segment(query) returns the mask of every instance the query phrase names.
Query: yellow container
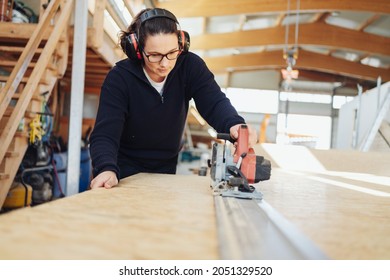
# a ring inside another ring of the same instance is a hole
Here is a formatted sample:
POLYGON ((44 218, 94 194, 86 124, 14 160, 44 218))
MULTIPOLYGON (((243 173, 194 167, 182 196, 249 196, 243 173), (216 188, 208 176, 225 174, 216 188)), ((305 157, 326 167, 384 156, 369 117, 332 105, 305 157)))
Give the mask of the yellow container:
POLYGON ((7 195, 3 205, 3 208, 11 209, 24 207, 26 206, 30 206, 32 202, 32 188, 30 185, 26 185, 27 187, 27 199, 26 196, 26 187, 24 187, 22 183, 14 183, 7 195))

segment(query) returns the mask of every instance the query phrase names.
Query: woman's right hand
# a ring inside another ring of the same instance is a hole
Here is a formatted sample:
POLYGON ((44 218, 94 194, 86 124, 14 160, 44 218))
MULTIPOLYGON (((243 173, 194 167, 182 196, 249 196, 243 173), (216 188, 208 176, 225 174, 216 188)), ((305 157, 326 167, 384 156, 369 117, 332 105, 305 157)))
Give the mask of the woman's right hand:
POLYGON ((107 188, 107 189, 112 187, 118 184, 118 180, 115 172, 111 171, 105 171, 101 173, 92 180, 90 184, 90 189, 94 189, 102 187, 107 188))

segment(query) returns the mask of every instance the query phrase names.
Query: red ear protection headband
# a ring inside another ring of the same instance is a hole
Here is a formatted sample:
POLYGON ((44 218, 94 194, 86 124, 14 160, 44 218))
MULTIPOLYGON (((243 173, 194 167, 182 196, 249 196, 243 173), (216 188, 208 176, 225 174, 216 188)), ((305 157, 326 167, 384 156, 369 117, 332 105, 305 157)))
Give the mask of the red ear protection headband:
MULTIPOLYGON (((131 33, 125 37, 125 52, 128 57, 133 60, 142 60, 142 54, 140 49, 139 44, 137 33, 131 33)), ((158 17, 164 17, 174 21, 178 24, 176 17, 170 12, 164 9, 156 8, 143 13, 140 17, 140 28, 144 22, 150 19, 158 17)), ((190 37, 187 31, 179 30, 178 33, 178 42, 181 53, 187 53, 189 49, 190 45, 190 37)))

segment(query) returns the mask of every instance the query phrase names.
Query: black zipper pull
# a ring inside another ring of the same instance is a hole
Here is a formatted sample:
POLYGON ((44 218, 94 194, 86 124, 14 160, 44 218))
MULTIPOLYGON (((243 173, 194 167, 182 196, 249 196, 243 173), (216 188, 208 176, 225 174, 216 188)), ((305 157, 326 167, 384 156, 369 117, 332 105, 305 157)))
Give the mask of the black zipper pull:
POLYGON ((164 97, 165 96, 161 95, 161 103, 164 103, 164 97))

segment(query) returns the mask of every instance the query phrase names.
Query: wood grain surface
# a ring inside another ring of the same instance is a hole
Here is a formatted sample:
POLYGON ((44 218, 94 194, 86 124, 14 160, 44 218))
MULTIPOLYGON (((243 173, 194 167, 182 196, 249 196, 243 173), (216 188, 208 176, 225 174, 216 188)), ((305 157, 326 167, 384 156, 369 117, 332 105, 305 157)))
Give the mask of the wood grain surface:
MULTIPOLYGON (((217 232, 224 229, 218 226, 209 176, 183 175, 140 174, 123 179, 117 188, 89 191, 31 208, 27 208, 0 215, 0 259, 204 259, 220 259, 220 245, 217 238, 217 232)), ((273 154, 275 150, 260 153, 275 163, 270 180, 255 185, 263 193, 265 201, 310 239, 331 259, 346 260, 367 260, 390 259, 390 169, 389 154, 361 154, 344 152, 317 153, 292 147, 290 151, 281 149, 279 153, 284 154, 283 158, 273 154)))
POLYGON ((264 182, 259 187, 262 191, 267 202, 297 227, 300 231, 314 242, 330 259, 346 260, 361 260, 390 259, 390 185, 377 184, 333 176, 303 172, 291 172, 280 169, 274 169, 271 181, 264 182), (370 190, 379 191, 374 193, 364 192, 370 190))
POLYGON ((139 174, 125 179, 115 188, 93 190, 34 207, 14 211, 0 216, 0 259, 164 259, 217 259, 218 255, 216 225, 213 200, 209 186, 209 177, 178 175, 139 174))
POLYGON ((332 259, 385 259, 390 260, 390 153, 348 151, 344 150, 331 150, 327 151, 310 149, 300 146, 285 146, 270 144, 256 146, 256 153, 264 156, 272 161, 273 165, 271 180, 259 183, 258 188, 263 192, 265 200, 299 229, 316 244, 332 259))

